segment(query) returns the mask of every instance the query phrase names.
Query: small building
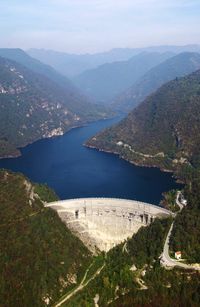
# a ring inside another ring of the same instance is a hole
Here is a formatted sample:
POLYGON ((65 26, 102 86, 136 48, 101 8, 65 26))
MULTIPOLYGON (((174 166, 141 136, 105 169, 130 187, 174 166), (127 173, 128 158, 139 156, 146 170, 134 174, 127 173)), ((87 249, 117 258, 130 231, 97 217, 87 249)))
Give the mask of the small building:
POLYGON ((175 251, 175 258, 178 260, 180 260, 182 256, 182 255, 181 251, 177 251, 176 253, 175 251))
POLYGON ((182 203, 185 207, 187 204, 187 200, 186 199, 182 199, 182 203))

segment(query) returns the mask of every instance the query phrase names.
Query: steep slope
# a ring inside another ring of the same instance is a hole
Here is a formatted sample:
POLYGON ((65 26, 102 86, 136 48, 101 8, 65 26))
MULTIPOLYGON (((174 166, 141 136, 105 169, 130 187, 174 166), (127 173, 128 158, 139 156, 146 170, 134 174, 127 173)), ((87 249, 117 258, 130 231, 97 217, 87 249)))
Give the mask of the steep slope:
POLYGON ((80 94, 69 79, 59 73, 54 69, 51 66, 44 64, 38 60, 31 57, 25 52, 21 49, 0 48, 0 56, 14 61, 37 73, 45 76, 55 82, 60 86, 62 86, 67 90, 73 95, 77 97, 81 95, 80 94))
POLYGON ((91 260, 91 256, 88 250, 83 245, 65 226, 54 211, 48 208, 44 208, 41 198, 49 201, 55 199, 55 195, 47 187, 34 185, 28 181, 25 177, 20 174, 15 174, 1 170, 0 173, 0 281, 0 305, 13 307, 16 306, 46 306, 53 303, 61 296, 63 292, 68 290, 81 279, 91 260))
MULTIPOLYGON (((69 302, 65 304, 66 307, 77 306, 94 306, 94 297, 99 306, 114 306, 118 307, 124 306, 128 307, 161 306, 173 307, 180 306, 199 306, 200 298, 198 294, 200 283, 200 276, 199 272, 192 271, 175 268, 172 270, 165 270, 160 264, 159 258, 162 252, 164 242, 170 226, 171 222, 168 218, 168 220, 155 220, 150 226, 141 229, 131 238, 122 244, 115 247, 106 255, 104 268, 88 286, 84 290, 73 297, 69 302)), ((190 241, 192 248, 198 240, 198 236, 195 240, 190 241)), ((196 225, 197 229, 200 226, 196 225)), ((196 217, 195 222, 198 221, 196 217)))
POLYGON ((145 73, 150 69, 160 63, 164 61, 174 55, 171 53, 166 53, 162 54, 156 53, 147 53, 145 52, 135 56, 127 61, 116 62, 109 64, 105 64, 95 69, 87 71, 75 78, 74 81, 77 86, 88 95, 94 98, 98 101, 108 102, 109 101, 118 94, 129 87, 141 77, 145 73))
POLYGON ((199 195, 200 187, 200 174, 199 168, 191 175, 187 174, 187 184, 184 191, 184 195, 187 200, 187 206, 182 210, 180 214, 177 215, 170 240, 170 249, 173 253, 179 250, 182 251, 183 257, 184 259, 188 259, 190 263, 200 263, 200 193, 199 195))
POLYGON ((200 68, 200 53, 195 53, 185 52, 187 53, 182 53, 171 58, 167 60, 148 71, 145 75, 141 77, 139 81, 134 84, 126 91, 115 98, 112 105, 115 110, 127 112, 134 108, 140 103, 149 95, 155 91, 161 86, 165 83, 178 77, 184 76, 193 72, 200 68))
POLYGON ((186 45, 184 46, 155 46, 143 48, 116 48, 109 51, 105 52, 90 54, 71 54, 64 52, 58 52, 53 50, 37 49, 31 49, 26 52, 31 56, 53 67, 62 74, 67 76, 71 78, 76 76, 82 73, 86 70, 97 68, 97 67, 106 63, 110 63, 120 61, 127 61, 132 57, 142 52, 157 52, 159 53, 172 52, 177 54, 183 52, 200 52, 200 45, 186 45))
MULTIPOLYGON (((73 289, 81 288, 63 305, 68 306, 93 306, 95 297, 99 306, 106 306, 111 303, 117 306, 177 306, 177 304, 189 306, 199 306, 198 290, 200 281, 198 273, 178 269, 166 270, 160 266, 159 258, 162 251, 164 242, 172 221, 170 218, 164 219, 155 219, 149 226, 141 228, 134 236, 112 250, 107 254, 94 258, 82 244, 65 226, 60 220, 57 214, 49 208, 44 208, 43 201, 53 201, 57 196, 45 186, 32 183, 21 174, 15 174, 1 169, 0 174, 0 284, 0 305, 12 307, 19 306, 55 306, 61 297, 73 289)), ((199 224, 195 223, 199 219, 192 207, 199 208, 199 186, 194 188, 194 198, 190 197, 187 210, 195 221, 193 225, 199 232, 199 224)), ((186 238, 190 248, 195 247, 198 252, 198 235, 192 241, 192 228, 186 238)), ((175 244, 180 243, 178 238, 175 244)), ((196 254, 197 258, 199 261, 199 254, 196 254)))
POLYGON ((88 141, 88 145, 94 147, 117 153, 124 158, 137 164, 143 165, 154 166, 170 170, 178 169, 184 165, 190 165, 196 166, 200 165, 200 106, 200 69, 198 71, 190 75, 170 82, 161 87, 158 91, 147 98, 144 102, 128 115, 125 119, 115 126, 102 132, 88 141))
POLYGON ((17 63, 4 58, 0 58, 0 145, 0 157, 19 153, 16 148, 41 138, 62 134, 70 128, 74 126, 80 125, 88 121, 103 117, 105 116, 105 112, 98 108, 94 105, 83 99, 74 95, 66 89, 41 74, 37 74, 17 63))

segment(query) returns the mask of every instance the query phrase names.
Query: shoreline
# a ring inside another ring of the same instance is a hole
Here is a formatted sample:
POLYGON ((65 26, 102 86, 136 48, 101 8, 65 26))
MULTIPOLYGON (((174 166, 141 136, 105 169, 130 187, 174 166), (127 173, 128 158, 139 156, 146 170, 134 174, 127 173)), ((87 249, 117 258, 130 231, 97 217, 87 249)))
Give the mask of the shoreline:
POLYGON ((119 157, 118 158, 122 159, 127 162, 133 165, 138 167, 151 168, 156 168, 163 172, 167 173, 171 173, 173 177, 174 179, 175 177, 176 182, 180 184, 185 184, 184 182, 179 179, 181 178, 176 177, 173 170, 168 169, 160 167, 156 165, 147 165, 140 163, 138 163, 132 160, 129 160, 127 159, 118 152, 113 151, 100 148, 93 146, 95 145, 90 145, 85 143, 83 145, 88 148, 97 150, 97 151, 115 155, 119 157))
POLYGON ((0 156, 0 160, 6 159, 10 159, 19 158, 21 156, 21 152, 20 151, 17 155, 17 153, 12 155, 4 156, 0 156))
POLYGON ((103 152, 111 154, 116 155, 121 159, 123 159, 125 161, 129 162, 129 163, 139 167, 152 168, 157 168, 164 172, 170 173, 174 173, 174 171, 172 170, 167 169, 159 167, 160 166, 152 165, 147 165, 140 163, 138 163, 132 160, 129 160, 127 159, 118 152, 108 150, 99 148, 92 145, 89 145, 84 143, 84 146, 88 148, 94 149, 100 152, 103 152))
POLYGON ((19 158, 22 155, 21 150, 22 149, 29 145, 31 145, 36 142, 43 140, 46 140, 55 138, 60 137, 64 135, 74 129, 79 128, 85 127, 89 125, 90 124, 100 121, 103 121, 111 119, 117 117, 115 116, 116 117, 111 117, 94 120, 88 121, 84 123, 80 123, 80 125, 77 125, 66 128, 66 129, 63 133, 63 134, 54 135, 49 137, 44 137, 38 138, 32 141, 25 143, 19 147, 16 148, 16 152, 15 154, 11 154, 4 156, 0 156, 0 160, 5 159, 19 158))
MULTIPOLYGON (((86 142, 82 144, 84 146, 88 148, 93 149, 100 152, 104 152, 110 154, 112 154, 125 161, 137 167, 150 168, 156 168, 163 172, 167 173, 171 173, 176 182, 183 185, 186 184, 182 181, 175 175, 174 170, 160 167, 157 165, 153 164, 151 165, 138 162, 134 161, 135 160, 130 160, 126 158, 118 152, 104 149, 96 147, 97 146, 87 144, 87 140, 86 142)), ((39 141, 51 139, 63 136, 74 129, 85 127, 95 122, 108 120, 112 118, 114 117, 110 118, 105 118, 87 122, 85 123, 80 123, 80 125, 69 127, 62 134, 54 135, 53 135, 49 137, 44 137, 38 138, 32 141, 28 142, 21 146, 17 148, 16 153, 12 155, 2 156, 0 156, 0 160, 7 159, 12 159, 21 157, 22 155, 21 149, 25 148, 25 147, 33 144, 34 143, 39 141)))
POLYGON ((63 134, 54 135, 49 137, 44 137, 38 138, 32 141, 30 141, 21 146, 16 148, 18 152, 18 153, 12 155, 4 156, 0 156, 1 161, 3 159, 17 158, 21 156, 22 155, 21 150, 22 149, 26 147, 27 146, 31 145, 36 142, 43 140, 46 140, 56 138, 62 136, 67 133, 73 129, 83 127, 86 125, 82 125, 80 126, 74 126, 70 128, 64 132, 63 133, 63 134))
MULTIPOLYGON (((79 126, 73 126, 68 129, 61 134, 55 135, 48 137, 44 137, 38 138, 32 141, 30 141, 21 146, 16 148, 18 153, 12 155, 4 156, 0 156, 0 160, 5 159, 20 158, 18 157, 22 156, 21 149, 25 148, 25 147, 33 144, 34 143, 39 141, 51 139, 63 136, 67 133, 74 129, 84 127, 93 122, 89 122, 84 124, 83 124, 79 126)), ((104 120, 103 118, 102 120, 104 120)))

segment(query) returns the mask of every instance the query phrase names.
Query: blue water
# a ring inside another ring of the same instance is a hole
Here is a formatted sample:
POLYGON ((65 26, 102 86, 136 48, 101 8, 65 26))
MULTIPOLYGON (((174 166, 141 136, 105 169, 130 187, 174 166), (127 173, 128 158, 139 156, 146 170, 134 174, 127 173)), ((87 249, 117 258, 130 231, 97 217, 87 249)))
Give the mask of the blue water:
POLYGON ((151 203, 158 204, 162 196, 162 193, 171 189, 180 187, 180 185, 176 184, 171 174, 162 172, 155 168, 150 168, 136 167, 112 154, 105 153, 92 149, 87 148, 82 145, 87 139, 95 134, 102 129, 111 125, 118 121, 118 118, 95 122, 84 127, 74 129, 62 136, 57 138, 41 140, 29 145, 21 150, 22 156, 18 158, 6 159, 0 160, 0 168, 4 168, 23 173, 33 181, 47 184, 54 189, 61 199, 84 197, 114 197, 134 199, 151 203))

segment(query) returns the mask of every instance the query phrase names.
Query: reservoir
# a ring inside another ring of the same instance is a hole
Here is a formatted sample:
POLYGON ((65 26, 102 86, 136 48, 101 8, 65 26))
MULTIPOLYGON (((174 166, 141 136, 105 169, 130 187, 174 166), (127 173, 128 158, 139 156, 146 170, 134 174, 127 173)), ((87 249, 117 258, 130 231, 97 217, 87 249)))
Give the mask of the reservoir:
POLYGON ((4 168, 23 173, 33 181, 41 183, 46 183, 53 188, 61 199, 66 199, 86 197, 106 197, 123 198, 137 200, 155 204, 159 204, 162 197, 162 193, 171 189, 180 188, 170 173, 161 172, 159 169, 153 168, 137 167, 121 159, 115 155, 98 151, 94 149, 90 149, 83 146, 84 142, 99 131, 114 124, 119 121, 119 117, 113 119, 103 120, 95 122, 83 127, 74 129, 62 136, 50 139, 44 139, 36 142, 21 149, 22 157, 5 159, 0 160, 0 168, 4 168))

